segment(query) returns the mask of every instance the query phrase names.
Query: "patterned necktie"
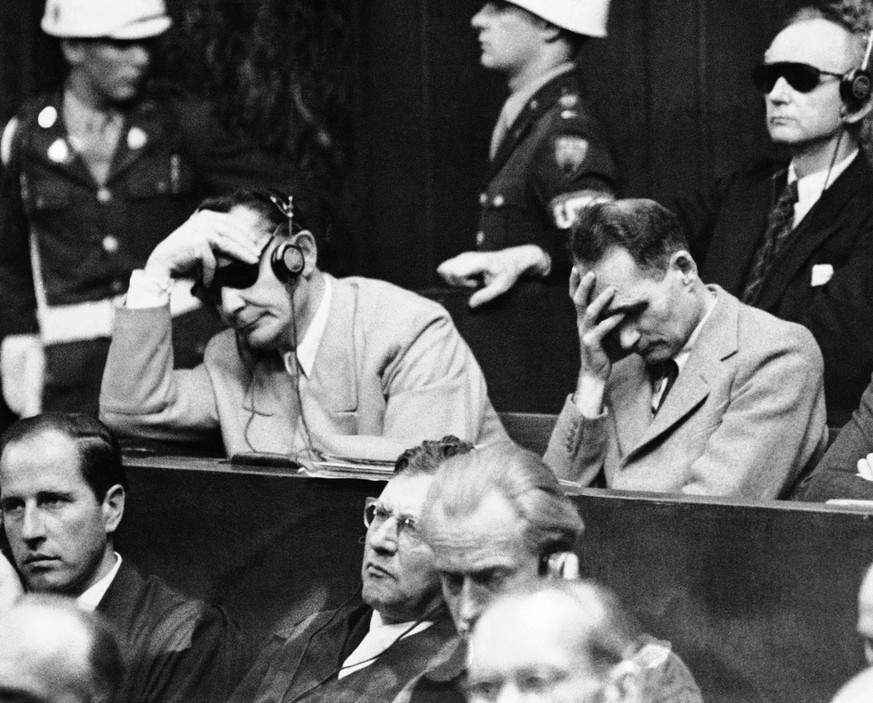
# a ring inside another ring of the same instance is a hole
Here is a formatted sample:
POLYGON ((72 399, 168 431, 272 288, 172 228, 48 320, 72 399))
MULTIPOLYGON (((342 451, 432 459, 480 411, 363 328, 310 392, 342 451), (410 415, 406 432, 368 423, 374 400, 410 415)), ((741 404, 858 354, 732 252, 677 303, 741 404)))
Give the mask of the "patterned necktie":
POLYGON ((763 283, 774 263, 782 253, 793 229, 794 222, 794 205, 798 199, 797 180, 786 185, 768 216, 768 225, 762 242, 756 253, 753 263, 742 297, 743 302, 754 305, 757 300, 763 283))

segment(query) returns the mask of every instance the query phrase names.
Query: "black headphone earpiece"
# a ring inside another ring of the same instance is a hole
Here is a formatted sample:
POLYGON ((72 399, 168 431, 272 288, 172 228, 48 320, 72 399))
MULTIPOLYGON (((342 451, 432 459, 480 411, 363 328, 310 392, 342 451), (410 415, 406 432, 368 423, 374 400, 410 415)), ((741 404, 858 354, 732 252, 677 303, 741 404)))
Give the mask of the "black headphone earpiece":
POLYGON ((305 267, 305 257, 301 247, 293 241, 288 241, 282 242, 272 251, 270 262, 273 273, 279 281, 286 284, 291 282, 297 278, 303 271, 305 267))
POLYGON ((839 89, 841 97, 850 111, 853 112, 861 108, 870 97, 873 90, 873 77, 868 69, 871 51, 873 47, 873 29, 869 33, 864 58, 861 66, 847 72, 841 79, 839 89))

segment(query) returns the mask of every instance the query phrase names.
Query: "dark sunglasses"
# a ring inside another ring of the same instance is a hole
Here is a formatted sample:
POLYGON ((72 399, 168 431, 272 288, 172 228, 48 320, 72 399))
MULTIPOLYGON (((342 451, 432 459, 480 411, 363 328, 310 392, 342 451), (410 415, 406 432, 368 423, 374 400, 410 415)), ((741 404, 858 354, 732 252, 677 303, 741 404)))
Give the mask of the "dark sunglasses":
POLYGON ((809 93, 820 84, 822 75, 842 78, 843 74, 822 70, 808 64, 791 62, 778 62, 767 64, 760 64, 752 70, 752 80, 756 88, 765 95, 771 92, 779 78, 783 77, 792 88, 801 93, 809 93))
POLYGON ((259 253, 259 262, 251 264, 236 260, 231 260, 226 263, 217 266, 214 272, 212 280, 208 287, 203 284, 202 277, 198 277, 192 289, 192 294, 205 303, 216 306, 221 302, 221 289, 226 287, 240 290, 249 288, 257 282, 260 274, 260 259, 273 240, 272 235, 259 253))

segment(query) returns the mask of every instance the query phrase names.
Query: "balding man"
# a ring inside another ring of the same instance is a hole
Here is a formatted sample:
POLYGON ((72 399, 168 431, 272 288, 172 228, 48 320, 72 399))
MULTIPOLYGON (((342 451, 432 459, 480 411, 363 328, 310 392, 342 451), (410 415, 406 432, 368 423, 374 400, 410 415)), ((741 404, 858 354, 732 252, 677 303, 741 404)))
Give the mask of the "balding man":
POLYGON ((536 584, 499 598, 486 610, 475 626, 469 641, 467 690, 470 703, 491 703, 515 696, 531 703, 589 703, 593 700, 606 700, 621 703, 658 700, 646 692, 646 677, 653 669, 642 665, 630 655, 636 650, 638 634, 612 594, 603 588, 587 581, 539 580, 536 584))
POLYGON ((118 644, 109 626, 100 618, 77 607, 71 598, 28 595, 18 600, 12 608, 0 616, 0 665, 0 700, 12 703, 112 703, 120 691, 123 672, 122 659, 118 644))

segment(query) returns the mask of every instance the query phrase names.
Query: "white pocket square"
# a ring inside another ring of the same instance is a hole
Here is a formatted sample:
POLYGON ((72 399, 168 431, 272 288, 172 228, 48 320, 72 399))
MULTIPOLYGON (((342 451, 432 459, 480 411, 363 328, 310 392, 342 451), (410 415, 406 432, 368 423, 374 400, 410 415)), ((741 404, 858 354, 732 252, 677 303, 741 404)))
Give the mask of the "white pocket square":
POLYGON ((828 264, 817 264, 812 266, 810 287, 817 287, 825 285, 830 281, 834 274, 834 269, 832 265, 828 264))

